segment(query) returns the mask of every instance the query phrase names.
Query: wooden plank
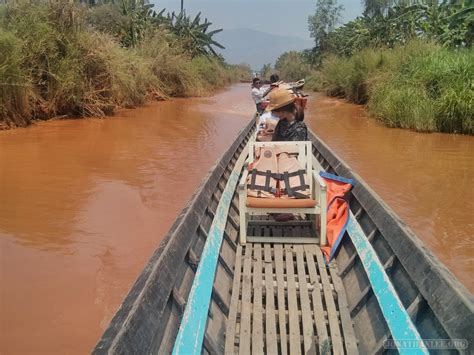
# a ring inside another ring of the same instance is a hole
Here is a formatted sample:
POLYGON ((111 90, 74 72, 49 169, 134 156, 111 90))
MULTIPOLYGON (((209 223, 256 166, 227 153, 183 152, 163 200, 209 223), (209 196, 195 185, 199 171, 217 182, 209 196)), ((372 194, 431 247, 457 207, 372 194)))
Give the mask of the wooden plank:
MULTIPOLYGON (((319 244, 319 238, 309 237, 273 237, 251 236, 247 236, 247 242, 258 243, 272 243, 287 244, 285 243, 294 244, 319 244)), ((285 235, 290 234, 288 233, 293 233, 291 228, 287 228, 285 231, 285 235)), ((273 228, 274 231, 278 229, 281 234, 281 228, 273 228)))
MULTIPOLYGON (((288 222, 283 222, 272 220, 253 220, 248 223, 254 225, 277 226, 281 226, 288 225, 288 222)), ((311 221, 303 220, 295 220, 291 221, 291 226, 304 226, 311 225, 311 221)))
POLYGON ((266 354, 277 354, 278 352, 276 333, 275 314, 274 296, 273 275, 273 263, 271 251, 269 244, 265 244, 264 247, 265 276, 266 300, 265 310, 266 348, 266 354))
MULTIPOLYGON (((315 287, 311 293, 313 308, 314 320, 315 318, 316 332, 318 337, 319 353, 325 353, 324 349, 329 345, 329 339, 327 330, 326 323, 324 316, 324 310, 322 300, 320 287, 315 287)), ((308 270, 310 276, 311 284, 319 286, 319 281, 317 273, 316 265, 314 259, 314 255, 308 247, 309 246, 305 246, 304 248, 307 262, 308 270)))
POLYGON ((263 331, 263 321, 262 316, 263 312, 262 301, 262 250, 260 244, 255 244, 253 247, 254 252, 254 256, 253 260, 255 260, 253 270, 253 294, 254 298, 253 303, 253 311, 252 334, 252 352, 258 354, 263 353, 264 336, 263 331))
MULTIPOLYGON (((354 318, 357 314, 364 306, 373 293, 373 290, 370 283, 369 284, 365 289, 363 289, 359 297, 354 303, 350 310, 350 314, 351 318, 354 318)), ((389 275, 392 268, 396 259, 396 255, 391 255, 384 264, 383 267, 386 273, 389 275)))
POLYGON ((290 354, 300 354, 301 352, 300 333, 299 320, 297 315, 298 309, 297 295, 296 290, 294 268, 293 257, 293 253, 289 246, 285 248, 286 262, 286 266, 288 289, 288 300, 289 322, 289 334, 290 354))
POLYGON ((299 292, 301 305, 302 319, 303 330, 304 348, 304 354, 308 353, 311 348, 313 344, 313 322, 311 314, 310 302, 306 277, 304 255, 304 251, 302 246, 293 246, 296 253, 297 263, 297 268, 299 284, 299 292))
POLYGON ((283 261, 283 251, 281 245, 274 245, 275 265, 277 284, 277 296, 279 316, 279 331, 281 342, 281 354, 284 355, 288 354, 287 338, 286 329, 286 323, 285 310, 286 306, 285 297, 285 293, 283 284, 284 280, 283 261))
POLYGON ((247 244, 245 248, 245 252, 242 282, 242 303, 241 308, 240 329, 239 340, 240 338, 239 349, 239 354, 245 355, 250 354, 251 338, 251 311, 252 313, 251 301, 252 285, 251 281, 252 245, 247 244))
MULTIPOLYGON (((307 282, 310 282, 310 285, 307 285, 307 287, 308 291, 312 291, 316 288, 314 287, 319 287, 319 288, 321 291, 323 286, 320 283, 313 285, 313 282, 309 280, 309 276, 306 276, 307 280, 307 282)), ((295 282, 295 284, 297 292, 299 292, 300 288, 300 284, 299 281, 297 282, 295 282)), ((286 291, 288 287, 288 283, 285 281, 283 284, 285 291, 286 291)), ((277 285, 277 283, 275 280, 273 283, 274 287, 278 286, 277 285)), ((266 291, 264 289, 264 296, 266 295, 266 291)), ((334 289, 332 285, 331 286, 332 291, 334 289)))
MULTIPOLYGON (((420 311, 426 304, 426 300, 422 299, 424 298, 419 294, 412 302, 408 308, 407 309, 408 314, 409 314, 411 319, 415 322, 420 311)), ((383 335, 377 343, 374 348, 374 353, 378 354, 383 352, 385 343, 389 338, 390 337, 390 333, 389 331, 384 335, 383 335)))
POLYGON ((336 263, 333 263, 329 269, 331 275, 335 290, 338 296, 337 298, 339 307, 339 312, 342 326, 345 349, 347 354, 358 354, 357 341, 355 335, 351 318, 349 312, 347 300, 344 287, 340 278, 338 275, 338 271, 336 263))
POLYGON ((275 227, 271 230, 273 230, 273 238, 274 236, 276 240, 279 237, 283 237, 283 231, 282 227, 275 227))
MULTIPOLYGON (((409 340, 422 344, 421 337, 418 331, 409 316, 397 294, 376 253, 372 246, 368 241, 362 229, 351 211, 347 230, 360 258, 380 307, 395 342, 402 340, 409 340)), ((400 354, 428 354, 427 348, 409 349, 399 348, 400 354)))
POLYGON ((313 252, 316 256, 318 267, 321 277, 321 282, 323 286, 323 292, 327 310, 328 314, 330 333, 331 341, 334 354, 344 354, 344 349, 342 341, 342 336, 340 331, 339 322, 337 314, 337 311, 332 293, 324 259, 322 253, 319 248, 311 246, 313 252))
POLYGON ((294 237, 302 238, 300 237, 304 236, 302 234, 302 230, 300 226, 296 226, 292 225, 292 232, 294 237))
POLYGON ((242 248, 239 244, 237 247, 235 263, 233 284, 232 289, 232 293, 230 305, 229 315, 227 323, 226 335, 225 344, 225 354, 234 354, 235 335, 235 331, 237 319, 238 307, 240 294, 241 268, 242 248))
POLYGON ((239 176, 246 158, 246 154, 241 154, 238 158, 224 190, 216 210, 201 257, 188 299, 173 350, 173 354, 193 354, 200 355, 202 351, 202 347, 208 316, 209 307, 211 299, 212 291, 218 259, 228 215, 230 203, 233 197, 238 182, 239 176))

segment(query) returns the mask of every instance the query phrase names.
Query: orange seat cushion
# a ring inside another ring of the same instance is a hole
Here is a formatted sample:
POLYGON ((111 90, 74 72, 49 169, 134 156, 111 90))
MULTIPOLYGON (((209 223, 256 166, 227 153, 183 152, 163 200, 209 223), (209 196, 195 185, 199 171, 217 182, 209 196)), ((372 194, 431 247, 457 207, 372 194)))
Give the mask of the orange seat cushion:
POLYGON ((310 199, 295 199, 273 198, 267 198, 247 197, 246 206, 256 208, 313 208, 317 205, 317 201, 310 199))

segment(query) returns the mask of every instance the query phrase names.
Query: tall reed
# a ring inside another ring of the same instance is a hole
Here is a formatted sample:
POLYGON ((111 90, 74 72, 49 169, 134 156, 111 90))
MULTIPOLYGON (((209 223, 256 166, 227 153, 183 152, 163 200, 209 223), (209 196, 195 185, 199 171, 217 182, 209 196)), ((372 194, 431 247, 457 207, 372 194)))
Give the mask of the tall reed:
POLYGON ((112 114, 117 107, 132 107, 142 104, 149 98, 165 99, 170 96, 194 96, 205 95, 236 78, 234 70, 217 59, 191 58, 183 51, 180 39, 159 27, 149 32, 139 45, 134 48, 125 48, 119 41, 116 28, 111 28, 104 25, 108 13, 117 16, 113 7, 108 6, 91 9, 64 1, 50 2, 22 2, 0 6, 0 129, 26 125, 36 119, 45 119, 57 116, 101 116, 112 114))
POLYGON ((392 127, 399 127, 429 132, 434 131, 474 134, 474 49, 450 50, 429 42, 413 41, 404 46, 391 49, 365 49, 349 57, 330 56, 324 60, 320 76, 322 87, 329 95, 343 97, 355 103, 367 103, 370 115, 392 127))

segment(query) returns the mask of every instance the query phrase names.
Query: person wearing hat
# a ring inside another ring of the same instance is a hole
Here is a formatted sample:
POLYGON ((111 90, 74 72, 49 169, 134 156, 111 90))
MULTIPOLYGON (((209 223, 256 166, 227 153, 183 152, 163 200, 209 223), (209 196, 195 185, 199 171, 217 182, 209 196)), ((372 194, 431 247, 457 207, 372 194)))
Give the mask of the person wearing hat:
POLYGON ((273 116, 279 119, 278 123, 275 128, 272 138, 272 141, 304 141, 308 140, 307 128, 304 122, 304 111, 300 106, 295 104, 296 96, 287 89, 279 88, 272 91, 269 96, 269 103, 265 111, 270 111, 273 116))

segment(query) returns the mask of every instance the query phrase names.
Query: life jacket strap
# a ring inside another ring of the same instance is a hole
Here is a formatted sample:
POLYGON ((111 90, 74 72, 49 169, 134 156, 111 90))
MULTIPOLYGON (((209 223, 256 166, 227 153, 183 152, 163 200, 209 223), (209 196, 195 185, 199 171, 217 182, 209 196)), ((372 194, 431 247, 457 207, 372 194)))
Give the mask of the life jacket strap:
POLYGON ((305 199, 310 197, 297 191, 305 191, 309 189, 309 185, 305 184, 305 179, 304 175, 306 170, 299 170, 291 173, 287 172, 283 172, 283 180, 285 183, 285 189, 283 189, 283 193, 288 195, 289 197, 293 197, 297 199, 305 199), (294 186, 290 186, 290 177, 294 177, 299 175, 300 181, 300 185, 294 186))
POLYGON ((250 189, 255 190, 260 190, 272 193, 276 195, 278 193, 277 189, 270 186, 271 178, 275 178, 270 170, 262 171, 261 171, 254 169, 252 169, 251 174, 251 180, 249 184, 246 186, 250 189), (256 179, 257 175, 266 177, 265 178, 265 185, 257 185, 256 183, 256 179))

